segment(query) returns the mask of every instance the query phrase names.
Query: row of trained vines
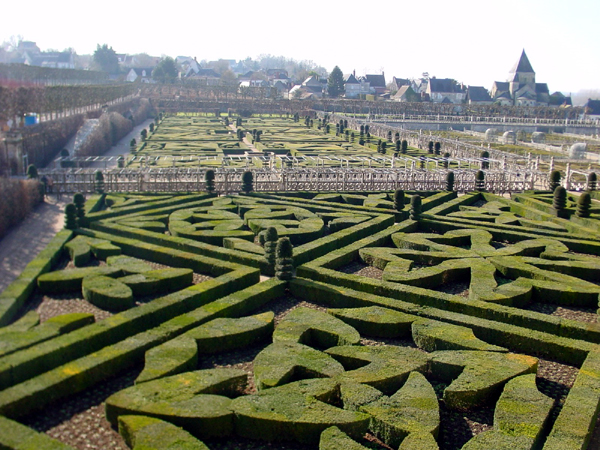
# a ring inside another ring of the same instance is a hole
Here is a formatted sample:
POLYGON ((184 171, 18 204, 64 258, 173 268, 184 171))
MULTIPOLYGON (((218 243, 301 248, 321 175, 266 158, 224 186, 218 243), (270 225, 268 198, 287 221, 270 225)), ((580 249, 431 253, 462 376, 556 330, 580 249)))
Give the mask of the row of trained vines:
POLYGON ((137 90, 132 84, 119 84, 117 85, 87 85, 12 87, 0 86, 0 121, 9 119, 16 116, 21 117, 27 113, 49 114, 62 112, 91 105, 108 103, 114 100, 132 95, 137 90))

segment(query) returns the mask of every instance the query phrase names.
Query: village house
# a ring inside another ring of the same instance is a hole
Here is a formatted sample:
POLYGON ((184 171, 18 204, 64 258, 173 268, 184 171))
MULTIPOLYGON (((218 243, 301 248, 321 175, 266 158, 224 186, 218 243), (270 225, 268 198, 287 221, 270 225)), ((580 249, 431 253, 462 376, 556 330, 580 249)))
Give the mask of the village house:
POLYGON ((457 83, 455 80, 446 78, 442 79, 437 79, 435 76, 429 79, 427 88, 425 92, 428 96, 431 102, 440 103, 446 103, 461 104, 466 100, 467 92, 466 87, 462 84, 457 83))
POLYGON ((480 86, 468 86, 467 91, 466 102, 469 104, 493 104, 494 102, 489 93, 484 87, 480 86))
POLYGON ((361 96, 367 95, 371 93, 370 87, 370 83, 365 78, 361 77, 360 80, 356 78, 354 71, 352 74, 344 75, 344 84, 345 98, 352 99, 361 98, 361 96))
POLYGON ((128 82, 155 83, 151 76, 152 74, 153 68, 131 68, 127 74, 126 79, 127 83, 128 82))

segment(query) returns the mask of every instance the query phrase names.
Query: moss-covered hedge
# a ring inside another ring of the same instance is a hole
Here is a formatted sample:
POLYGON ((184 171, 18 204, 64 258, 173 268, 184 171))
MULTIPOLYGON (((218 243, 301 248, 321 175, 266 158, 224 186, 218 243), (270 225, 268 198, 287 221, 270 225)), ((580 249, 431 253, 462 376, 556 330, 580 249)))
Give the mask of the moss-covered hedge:
POLYGON ((0 295, 0 326, 9 324, 32 293, 36 286, 38 277, 43 274, 49 271, 52 267, 59 259, 63 251, 64 245, 71 239, 73 232, 65 229, 60 231, 37 257, 30 262, 16 280, 11 283, 0 295))
POLYGON ((136 415, 123 415, 119 417, 118 424, 119 432, 123 437, 127 445, 134 450, 210 450, 206 445, 181 428, 162 420, 146 416, 136 415))

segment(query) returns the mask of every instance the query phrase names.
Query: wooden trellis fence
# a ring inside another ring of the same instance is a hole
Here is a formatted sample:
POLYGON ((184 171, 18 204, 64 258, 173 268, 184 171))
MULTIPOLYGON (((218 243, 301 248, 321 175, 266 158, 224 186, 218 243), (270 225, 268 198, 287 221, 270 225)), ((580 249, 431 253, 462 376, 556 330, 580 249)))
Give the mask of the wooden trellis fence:
MULTIPOLYGON (((272 169, 220 168, 215 170, 215 191, 221 194, 236 193, 241 191, 243 173, 249 169, 254 175, 254 191, 261 192, 318 191, 388 191, 397 189, 412 190, 445 190, 448 170, 442 169, 427 170, 411 167, 363 168, 325 167, 272 169)), ((113 169, 104 172, 104 192, 193 192, 205 190, 204 178, 206 169, 200 168, 163 168, 161 169, 113 169)), ((529 189, 547 189, 547 173, 529 170, 514 171, 500 170, 486 170, 485 175, 485 191, 497 193, 517 192, 529 189)), ((95 192, 95 170, 90 169, 41 171, 41 173, 52 179, 54 192, 67 194, 76 192, 89 193, 95 192)), ((476 190, 475 179, 477 169, 453 169, 455 177, 454 190, 461 192, 476 190)))

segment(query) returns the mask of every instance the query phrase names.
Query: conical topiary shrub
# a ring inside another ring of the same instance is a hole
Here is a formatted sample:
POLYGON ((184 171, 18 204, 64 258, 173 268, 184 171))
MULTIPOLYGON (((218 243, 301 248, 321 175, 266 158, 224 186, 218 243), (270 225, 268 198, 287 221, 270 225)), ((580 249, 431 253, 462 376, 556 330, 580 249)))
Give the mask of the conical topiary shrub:
POLYGON ((27 173, 27 178, 32 179, 37 179, 38 177, 38 171, 35 165, 34 164, 30 164, 27 168, 26 175, 27 173))
POLYGON ((433 141, 429 141, 428 144, 428 153, 433 154, 434 150, 434 143, 433 141))
POLYGON ((551 192, 554 192, 556 188, 560 185, 561 175, 560 171, 556 170, 555 170, 550 173, 549 178, 549 188, 551 192))
POLYGON ((276 248, 276 255, 275 276, 281 280, 289 280, 293 278, 293 272, 294 268, 293 261, 293 247, 288 237, 283 237, 278 240, 276 248))
POLYGON ((591 202, 591 196, 589 192, 585 192, 580 195, 577 203, 576 216, 584 218, 590 217, 591 202))
POLYGON ((481 168, 482 170, 486 170, 489 169, 489 152, 487 151, 483 151, 480 156, 481 158, 481 168))
POLYGON ((401 147, 401 153, 403 154, 407 154, 408 144, 407 140, 402 140, 401 147))
POLYGON ((270 227, 265 230, 264 239, 264 255, 265 259, 270 266, 274 267, 276 262, 276 254, 278 239, 278 235, 277 231, 275 227, 270 227))
POLYGON ((476 174, 475 187, 477 191, 481 192, 485 191, 485 175, 484 171, 480 170, 478 170, 476 174))
POLYGON ((397 189, 394 193, 394 207, 397 211, 401 211, 404 209, 405 205, 405 194, 403 190, 401 189, 397 189))
POLYGON ((65 214, 64 227, 67 229, 73 230, 77 229, 77 209, 74 203, 70 203, 65 206, 65 214))
POLYGON ((76 207, 76 216, 79 224, 82 224, 81 223, 85 216, 85 198, 83 194, 81 193, 76 193, 73 197, 73 203, 76 207))
POLYGON ((104 182, 104 177, 101 171, 97 171, 95 174, 95 189, 98 194, 103 194, 104 192, 105 187, 104 182))
POLYGON ((412 197, 411 195, 410 206, 410 216, 409 216, 411 220, 419 220, 422 210, 422 203, 420 195, 413 195, 412 197))
POLYGON ((210 169, 205 172, 205 188, 207 192, 212 193, 215 191, 215 174, 214 170, 210 169))
POLYGON ((243 173, 242 178, 242 191, 247 194, 253 191, 253 174, 251 171, 247 171, 243 173))
POLYGON ((592 191, 596 190, 597 184, 597 176, 595 172, 591 172, 588 176, 587 185, 587 190, 592 191))
POLYGON ((557 216, 563 218, 567 215, 565 213, 567 202, 567 193, 566 189, 562 186, 558 186, 554 191, 553 202, 553 207, 557 216))
POLYGON ((439 142, 435 142, 434 149, 435 156, 436 155, 440 155, 441 153, 441 143, 439 142))
POLYGON ((446 179, 446 191, 453 191, 454 189, 454 185, 455 175, 453 171, 449 171, 447 174, 446 179))

